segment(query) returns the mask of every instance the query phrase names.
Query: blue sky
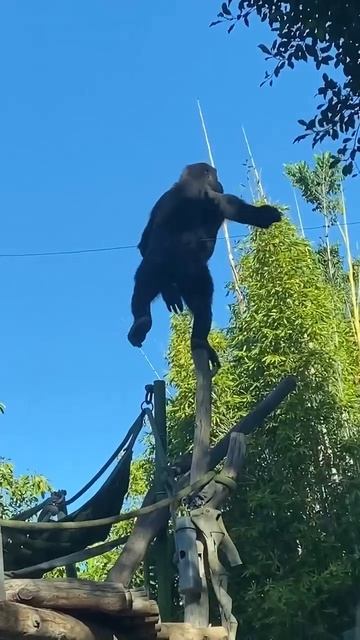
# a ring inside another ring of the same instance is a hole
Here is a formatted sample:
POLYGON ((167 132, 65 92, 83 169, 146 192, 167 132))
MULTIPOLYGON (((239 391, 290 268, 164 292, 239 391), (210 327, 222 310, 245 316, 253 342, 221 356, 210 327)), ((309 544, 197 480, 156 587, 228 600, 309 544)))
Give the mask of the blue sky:
MULTIPOLYGON (((250 196, 240 185, 245 182, 244 162, 247 156, 240 125, 244 125, 267 192, 272 199, 293 205, 292 190, 283 175, 283 163, 312 158, 310 143, 291 144, 298 132, 297 119, 314 114, 314 97, 319 77, 312 67, 302 64, 294 71, 283 74, 273 88, 259 88, 267 65, 256 44, 273 41, 267 27, 254 21, 251 29, 238 28, 229 37, 222 26, 207 28, 219 8, 220 1, 160 0, 156 2, 135 2, 79 0, 3 1, 0 13, 0 200, 1 222, 0 253, 44 252, 137 244, 153 202, 175 181, 184 164, 208 159, 195 100, 200 98, 218 170, 227 191, 250 196)), ((138 412, 145 385, 156 377, 140 351, 129 346, 126 336, 131 321, 130 300, 139 254, 135 248, 118 251, 32 258, 0 257, 1 343, 0 398, 7 406, 6 415, 1 417, 1 455, 13 459, 17 472, 34 471, 45 474, 56 487, 66 488, 71 494, 90 477, 111 453, 138 412)), ((169 316, 160 300, 154 307, 154 327, 145 344, 145 352, 160 376, 167 370, 164 356, 168 340, 169 316)), ((230 275, 223 239, 219 241, 211 266, 215 282, 214 321, 221 326, 227 318, 224 284, 230 275)), ((356 184, 349 182, 349 220, 356 220, 355 198, 356 184)), ((320 220, 303 207, 304 226, 320 225, 320 220)), ((246 229, 230 225, 231 234, 246 233, 246 229)), ((308 236, 316 241, 320 232, 312 231, 308 236)))

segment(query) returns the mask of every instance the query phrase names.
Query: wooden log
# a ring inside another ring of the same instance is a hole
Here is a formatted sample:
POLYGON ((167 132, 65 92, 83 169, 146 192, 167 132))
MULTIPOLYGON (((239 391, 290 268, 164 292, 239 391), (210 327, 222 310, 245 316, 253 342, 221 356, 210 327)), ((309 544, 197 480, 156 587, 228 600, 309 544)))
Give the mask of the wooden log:
MULTIPOLYGON (((157 498, 159 500, 166 497, 166 493, 164 479, 166 475, 168 443, 167 438, 166 395, 166 388, 164 380, 156 380, 153 385, 154 389, 154 416, 157 433, 157 437, 155 441, 155 459, 154 482, 157 498)), ((157 599, 162 620, 172 620, 172 590, 169 585, 172 583, 173 577, 170 543, 167 528, 164 528, 158 535, 154 545, 155 574, 157 578, 157 599)))
MULTIPOLYGON (((137 519, 131 534, 120 556, 111 569, 106 577, 106 581, 118 582, 128 586, 137 568, 144 559, 148 547, 157 534, 166 526, 169 516, 169 507, 163 509, 159 509, 137 519)), ((143 507, 147 506, 156 502, 156 491, 154 485, 146 495, 142 504, 143 507)))
POLYGON ((160 631, 157 636, 158 640, 227 640, 227 635, 226 630, 222 627, 193 628, 190 624, 182 623, 162 623, 160 631))
POLYGON ((209 465, 209 455, 211 420, 211 375, 207 351, 203 349, 193 351, 193 359, 195 367, 196 379, 196 393, 195 404, 196 410, 194 436, 194 441, 190 475, 190 482, 193 483, 208 471, 209 465))
MULTIPOLYGON (((136 616, 155 617, 159 618, 159 608, 157 602, 153 600, 146 598, 139 598, 132 595, 132 607, 129 615, 136 616)), ((105 583, 108 584, 115 584, 113 583, 105 583)))
POLYGON ((8 602, 0 603, 0 636, 2 640, 28 640, 32 638, 36 638, 36 640, 113 640, 113 631, 108 629, 91 624, 85 623, 67 614, 57 612, 44 609, 39 609, 25 605, 8 602))
MULTIPOLYGON (((190 483, 194 482, 208 471, 209 463, 209 457, 211 422, 211 400, 212 380, 207 350, 197 349, 192 354, 195 367, 196 381, 196 392, 195 405, 196 409, 193 452, 190 473, 190 483)), ((209 599, 204 561, 204 546, 198 539, 197 544, 197 556, 201 585, 200 594, 189 593, 184 596, 184 621, 198 628, 207 627, 209 620, 209 599)), ((179 571, 183 570, 183 565, 179 563, 179 571)))
POLYGON ((4 583, 5 579, 4 570, 4 563, 3 546, 3 542, 2 529, 0 526, 0 602, 4 602, 6 597, 5 594, 5 587, 4 583))
POLYGON ((118 620, 121 625, 134 627, 134 628, 146 625, 151 626, 156 629, 160 629, 159 620, 159 616, 134 617, 122 615, 121 616, 117 616, 116 620, 118 620))
MULTIPOLYGON (((246 447, 245 438, 244 434, 236 432, 231 434, 226 458, 222 472, 226 478, 236 482, 241 469, 244 463, 246 447)), ((220 482, 215 484, 215 491, 208 503, 212 508, 219 508, 231 493, 231 489, 225 484, 221 484, 220 482)))
POLYGON ((115 615, 124 613, 133 616, 158 616, 158 608, 156 602, 143 597, 143 593, 131 592, 118 583, 114 584, 109 582, 103 583, 81 580, 75 580, 11 579, 5 581, 6 597, 8 601, 29 604, 33 606, 65 611, 69 610, 98 612, 115 615))
MULTIPOLYGON (((142 516, 137 519, 132 532, 119 557, 107 576, 106 580, 123 583, 126 587, 130 582, 136 570, 144 558, 147 548, 152 541, 167 524, 169 516, 168 506, 156 511, 142 516)), ((297 381, 295 377, 290 375, 284 378, 246 417, 239 421, 221 441, 210 450, 210 467, 215 468, 225 456, 228 448, 231 433, 236 432, 248 434, 252 432, 262 424, 265 418, 269 416, 291 392, 295 390, 297 381)), ((176 461, 175 465, 178 470, 185 473, 189 470, 192 457, 186 454, 176 461)), ((151 487, 144 499, 143 506, 148 506, 156 501, 155 487, 151 487)), ((186 477, 178 483, 177 487, 186 486, 181 483, 186 481, 186 477)))

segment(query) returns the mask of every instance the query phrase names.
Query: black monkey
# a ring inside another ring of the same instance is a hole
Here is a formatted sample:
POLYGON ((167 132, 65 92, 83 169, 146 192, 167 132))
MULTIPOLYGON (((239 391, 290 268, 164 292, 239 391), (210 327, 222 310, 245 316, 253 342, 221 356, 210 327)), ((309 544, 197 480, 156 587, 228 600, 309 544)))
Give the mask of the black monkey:
POLYGON ((213 283, 207 264, 214 251, 218 231, 225 219, 262 228, 267 228, 281 219, 281 213, 271 205, 255 206, 248 204, 234 195, 226 195, 218 179, 216 170, 206 163, 196 163, 186 167, 173 187, 162 195, 153 208, 138 247, 143 258, 135 276, 135 284, 131 305, 134 321, 128 335, 129 340, 133 346, 141 347, 144 340, 152 325, 150 304, 160 293, 170 310, 183 311, 182 299, 193 314, 193 325, 191 339, 191 350, 202 348, 207 350, 211 366, 219 366, 218 356, 208 342, 212 318, 213 283))

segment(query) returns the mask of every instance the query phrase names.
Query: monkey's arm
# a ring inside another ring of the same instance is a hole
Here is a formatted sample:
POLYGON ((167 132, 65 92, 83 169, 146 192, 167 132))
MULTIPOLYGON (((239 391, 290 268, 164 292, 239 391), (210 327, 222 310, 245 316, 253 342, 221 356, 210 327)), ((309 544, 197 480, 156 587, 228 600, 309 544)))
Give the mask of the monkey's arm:
POLYGON ((226 194, 222 195, 216 194, 216 201, 223 217, 228 220, 250 225, 255 227, 266 228, 270 227, 272 224, 281 220, 281 215, 278 209, 270 205, 254 206, 233 195, 226 194))
POLYGON ((142 257, 144 257, 145 254, 147 249, 152 228, 153 224, 152 225, 152 220, 150 217, 149 220, 146 226, 143 231, 139 244, 137 245, 142 257))
POLYGON ((178 188, 175 186, 163 194, 155 204, 151 212, 146 226, 143 231, 138 247, 142 256, 144 256, 148 248, 151 236, 155 230, 158 232, 166 231, 170 227, 176 226, 176 208, 181 196, 178 188))

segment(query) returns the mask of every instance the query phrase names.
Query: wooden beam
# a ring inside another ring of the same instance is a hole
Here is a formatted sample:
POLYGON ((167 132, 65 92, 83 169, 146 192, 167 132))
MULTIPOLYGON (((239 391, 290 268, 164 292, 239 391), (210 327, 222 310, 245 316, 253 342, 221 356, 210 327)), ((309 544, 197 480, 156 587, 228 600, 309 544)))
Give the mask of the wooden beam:
POLYGON ((109 629, 86 623, 64 613, 31 607, 26 605, 4 602, 0 604, 0 636, 2 640, 30 640, 33 638, 37 640, 113 640, 113 632, 109 629))
MULTIPOLYGON (((195 368, 196 382, 196 390, 195 407, 196 411, 194 433, 194 441, 190 473, 190 482, 194 482, 207 472, 209 468, 209 457, 211 422, 211 404, 212 378, 209 363, 208 352, 203 349, 197 349, 192 353, 195 368)), ((209 623, 209 598, 205 568, 204 545, 201 540, 197 540, 197 558, 201 584, 201 590, 199 594, 192 593, 184 596, 184 621, 197 628, 207 627, 209 623)), ((179 572, 183 565, 179 564, 179 572)))
MULTIPOLYGON (((154 415, 158 438, 155 442, 155 463, 154 482, 156 493, 157 501, 167 496, 165 488, 167 457, 167 451, 168 447, 167 436, 166 397, 166 389, 164 380, 156 380, 154 383, 154 415)), ((162 620, 172 620, 172 592, 173 574, 168 531, 165 526, 157 537, 154 546, 155 570, 158 588, 157 591, 157 599, 162 620)))
POLYGON ((4 567, 3 542, 2 529, 0 526, 0 602, 4 602, 5 600, 5 592, 4 579, 5 581, 4 567))
POLYGON ((70 579, 60 580, 26 579, 11 579, 5 581, 6 599, 11 602, 20 603, 42 608, 67 611, 94 612, 115 615, 125 614, 135 616, 154 616, 158 618, 159 612, 156 602, 148 599, 144 591, 131 591, 126 589, 118 583, 114 584, 109 582, 103 583, 81 580, 70 579))
MULTIPOLYGON (((228 450, 222 471, 222 475, 236 483, 242 467, 244 463, 246 450, 245 437, 243 433, 233 432, 230 437, 228 450)), ((215 492, 207 503, 210 507, 217 509, 223 504, 230 494, 232 490, 225 484, 220 483, 215 483, 215 492)))
POLYGON ((161 629, 157 636, 158 640, 227 640, 227 635, 226 630, 222 627, 193 628, 190 624, 182 623, 161 623, 161 629))
POLYGON ((196 410, 194 434, 194 441, 191 464, 190 477, 190 483, 194 482, 207 472, 209 468, 209 456, 211 421, 211 395, 212 381, 207 351, 203 349, 198 349, 193 352, 193 359, 195 367, 196 381, 196 391, 195 406, 196 410))

